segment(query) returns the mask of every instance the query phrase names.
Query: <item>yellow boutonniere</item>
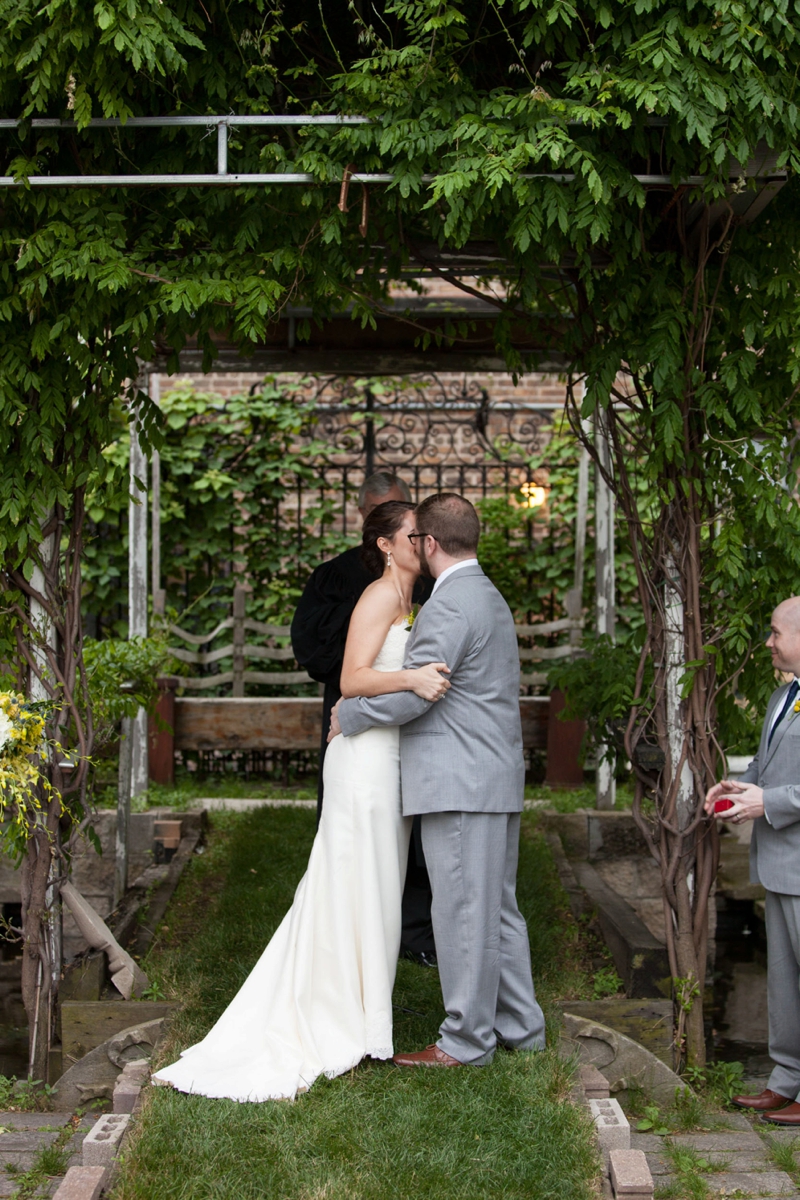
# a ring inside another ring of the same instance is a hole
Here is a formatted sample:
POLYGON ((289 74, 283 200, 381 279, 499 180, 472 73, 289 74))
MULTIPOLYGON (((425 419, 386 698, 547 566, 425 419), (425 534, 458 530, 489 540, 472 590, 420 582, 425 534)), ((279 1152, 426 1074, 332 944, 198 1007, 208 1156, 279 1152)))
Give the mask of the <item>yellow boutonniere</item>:
POLYGON ((798 699, 795 703, 793 707, 794 714, 800 712, 800 699, 798 699))
POLYGON ((405 618, 405 623, 403 627, 405 630, 410 631, 418 614, 420 608, 420 604, 414 604, 411 610, 405 618))

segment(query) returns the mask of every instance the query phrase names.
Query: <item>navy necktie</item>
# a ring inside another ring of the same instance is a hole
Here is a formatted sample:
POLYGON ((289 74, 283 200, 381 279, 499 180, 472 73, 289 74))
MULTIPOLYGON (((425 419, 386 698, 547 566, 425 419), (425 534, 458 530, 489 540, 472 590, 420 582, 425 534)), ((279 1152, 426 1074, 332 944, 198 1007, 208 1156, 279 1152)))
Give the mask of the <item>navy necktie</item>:
POLYGON ((791 708, 800 689, 800 683, 795 679, 790 686, 787 692, 782 709, 777 719, 773 725, 768 738, 768 749, 771 744, 774 735, 790 708, 791 708))

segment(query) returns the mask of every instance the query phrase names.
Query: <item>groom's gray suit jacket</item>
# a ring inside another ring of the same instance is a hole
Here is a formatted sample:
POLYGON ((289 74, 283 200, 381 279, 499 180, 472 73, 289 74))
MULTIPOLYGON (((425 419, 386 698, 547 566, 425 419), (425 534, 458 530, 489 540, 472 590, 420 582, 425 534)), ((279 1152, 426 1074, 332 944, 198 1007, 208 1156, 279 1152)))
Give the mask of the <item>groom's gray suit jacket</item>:
POLYGON ((408 669, 439 660, 449 665, 451 688, 439 702, 426 702, 411 692, 399 692, 373 698, 355 698, 342 701, 338 715, 342 731, 347 737, 377 725, 400 725, 400 749, 404 815, 451 811, 480 812, 521 812, 524 792, 524 764, 519 703, 519 654, 512 614, 501 595, 476 564, 458 569, 445 579, 418 614, 410 634, 404 664, 408 669))
POLYGON ((791 895, 800 895, 800 713, 788 712, 776 729, 771 744, 767 745, 773 717, 782 706, 790 684, 778 688, 770 698, 762 730, 759 751, 741 777, 741 781, 755 783, 764 790, 765 816, 754 821, 750 852, 751 881, 760 883, 770 891, 791 895))

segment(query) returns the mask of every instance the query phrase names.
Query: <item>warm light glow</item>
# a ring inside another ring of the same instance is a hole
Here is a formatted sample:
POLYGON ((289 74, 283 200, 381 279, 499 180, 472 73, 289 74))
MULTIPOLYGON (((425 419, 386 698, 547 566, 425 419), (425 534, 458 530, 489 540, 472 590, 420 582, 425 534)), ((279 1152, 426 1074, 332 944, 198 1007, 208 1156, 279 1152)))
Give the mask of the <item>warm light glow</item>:
POLYGON ((539 507, 545 503, 547 495, 547 490, 545 487, 531 483, 523 483, 520 488, 524 498, 521 506, 532 508, 539 507))

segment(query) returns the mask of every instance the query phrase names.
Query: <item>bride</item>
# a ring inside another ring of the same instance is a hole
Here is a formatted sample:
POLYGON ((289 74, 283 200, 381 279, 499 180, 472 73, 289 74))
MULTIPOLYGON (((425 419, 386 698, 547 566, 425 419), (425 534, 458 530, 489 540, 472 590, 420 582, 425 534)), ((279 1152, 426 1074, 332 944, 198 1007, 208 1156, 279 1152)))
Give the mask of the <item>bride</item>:
MULTIPOLYGON (((324 806, 306 873, 297 888, 293 904, 239 992, 205 1038, 152 1078, 185 1092, 244 1101, 290 1098, 309 1088, 320 1074, 333 1077, 351 1069, 366 1056, 384 1060, 392 1057, 392 996, 401 932, 401 905, 411 821, 401 814, 398 728, 373 728, 352 737, 332 740, 324 761, 324 806)), ((408 689, 430 702, 448 690, 445 663, 432 663, 416 670, 402 670, 406 642, 412 621, 410 595, 421 568, 413 542, 414 505, 404 502, 387 502, 371 511, 364 523, 362 553, 365 564, 379 577, 365 590, 351 618, 340 685, 344 696, 375 696, 408 689)))

